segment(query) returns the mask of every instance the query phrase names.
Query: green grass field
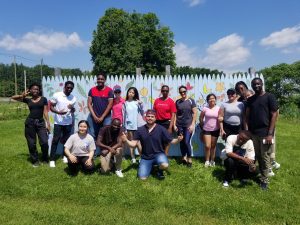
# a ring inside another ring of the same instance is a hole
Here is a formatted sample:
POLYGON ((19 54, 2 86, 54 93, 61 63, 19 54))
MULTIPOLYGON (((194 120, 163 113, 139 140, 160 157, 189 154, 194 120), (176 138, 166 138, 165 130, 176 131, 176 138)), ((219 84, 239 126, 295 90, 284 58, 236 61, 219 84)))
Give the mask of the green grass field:
MULTIPOLYGON (((66 165, 59 160, 56 168, 49 168, 48 165, 43 165, 38 168, 33 168, 28 160, 28 152, 26 143, 23 133, 24 120, 9 120, 0 122, 1 127, 0 136, 0 224, 44 224, 169 224, 300 224, 300 165, 299 161, 300 131, 300 122, 282 120, 278 122, 277 138, 278 148, 277 160, 281 163, 281 169, 276 171, 276 176, 271 180, 270 189, 265 192, 260 190, 259 186, 254 182, 244 187, 240 186, 237 180, 228 189, 224 189, 221 182, 224 169, 220 166, 207 169, 203 167, 203 161, 195 158, 192 170, 177 164, 175 159, 171 159, 170 173, 163 182, 151 176, 147 181, 143 182, 136 179, 136 168, 130 168, 130 161, 123 160, 124 178, 120 179, 114 175, 104 176, 97 173, 89 176, 80 173, 75 177, 69 177, 65 171, 66 165)), ((99 160, 95 163, 99 166, 99 160)))

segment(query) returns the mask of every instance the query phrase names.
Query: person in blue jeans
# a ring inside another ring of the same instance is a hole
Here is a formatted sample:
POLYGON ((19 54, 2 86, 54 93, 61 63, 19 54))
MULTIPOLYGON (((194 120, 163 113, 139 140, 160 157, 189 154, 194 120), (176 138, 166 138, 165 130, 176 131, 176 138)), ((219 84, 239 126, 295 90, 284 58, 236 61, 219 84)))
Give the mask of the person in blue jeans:
POLYGON ((156 119, 156 112, 153 110, 147 110, 146 115, 146 124, 138 128, 138 129, 134 135, 133 140, 129 141, 123 132, 122 138, 123 142, 125 142, 131 147, 135 148, 140 140, 142 147, 142 151, 141 158, 138 171, 138 178, 142 180, 146 180, 149 176, 154 165, 158 165, 158 178, 162 179, 164 178, 163 171, 168 169, 169 164, 167 156, 165 155, 164 148, 165 145, 170 143, 175 144, 179 142, 183 139, 183 135, 181 133, 177 138, 173 139, 171 135, 167 130, 167 129, 160 125, 155 123, 156 119))

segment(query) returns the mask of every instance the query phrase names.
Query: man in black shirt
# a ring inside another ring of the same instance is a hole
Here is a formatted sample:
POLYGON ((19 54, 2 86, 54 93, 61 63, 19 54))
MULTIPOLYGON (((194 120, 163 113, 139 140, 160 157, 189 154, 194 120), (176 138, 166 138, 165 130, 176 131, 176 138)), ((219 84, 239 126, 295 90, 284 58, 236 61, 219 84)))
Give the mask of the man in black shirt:
POLYGON ((156 119, 156 114, 154 110, 148 110, 146 113, 146 125, 139 127, 134 136, 132 141, 128 140, 125 134, 122 135, 122 140, 127 143, 131 147, 136 147, 139 140, 142 146, 142 152, 141 159, 139 167, 138 174, 139 179, 143 180, 147 179, 151 172, 153 165, 158 165, 159 169, 158 174, 159 178, 164 178, 162 171, 167 169, 169 165, 167 156, 165 155, 164 148, 165 145, 170 143, 175 144, 182 140, 184 136, 180 135, 174 140, 171 135, 167 130, 167 129, 160 125, 155 123, 156 119))
POLYGON ((256 94, 247 99, 246 117, 245 117, 248 128, 252 134, 252 138, 254 145, 256 158, 258 161, 259 167, 261 174, 261 183, 260 185, 263 190, 267 190, 269 181, 268 176, 269 168, 271 168, 270 161, 270 155, 272 151, 272 145, 274 142, 274 133, 277 114, 278 106, 277 102, 274 95, 268 93, 263 90, 263 83, 261 78, 254 78, 251 83, 252 88, 256 94))

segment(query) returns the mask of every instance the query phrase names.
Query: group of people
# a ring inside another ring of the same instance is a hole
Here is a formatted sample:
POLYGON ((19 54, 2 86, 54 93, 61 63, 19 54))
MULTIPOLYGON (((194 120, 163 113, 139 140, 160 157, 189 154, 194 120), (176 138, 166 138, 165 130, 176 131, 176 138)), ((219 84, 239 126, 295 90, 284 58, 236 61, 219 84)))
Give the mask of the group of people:
MULTIPOLYGON (((40 163, 36 146, 36 135, 38 136, 42 153, 42 162, 49 163, 50 167, 55 167, 56 153, 58 142, 64 143, 64 162, 68 164, 70 173, 77 173, 80 168, 88 174, 95 170, 94 157, 100 155, 101 173, 107 173, 113 170, 119 178, 124 176, 121 167, 124 148, 128 146, 130 150, 131 164, 137 163, 135 148, 137 148, 140 156, 138 174, 139 179, 147 179, 154 167, 159 178, 164 178, 164 172, 168 167, 168 152, 171 144, 179 143, 182 157, 181 162, 188 167, 192 167, 192 158, 191 137, 195 130, 198 109, 194 99, 188 97, 187 87, 181 85, 178 90, 181 97, 174 102, 169 96, 169 88, 166 84, 161 87, 161 96, 155 100, 153 108, 145 111, 137 89, 131 86, 127 91, 125 100, 121 96, 121 88, 117 85, 113 89, 105 85, 106 77, 103 73, 97 76, 97 85, 89 90, 87 103, 91 119, 90 124, 86 119, 78 122, 78 132, 73 134, 76 98, 72 93, 74 86, 73 81, 67 81, 62 92, 55 93, 49 101, 49 108, 54 114, 54 125, 50 156, 48 158, 48 135, 50 128, 47 99, 41 95, 41 87, 37 84, 33 84, 21 95, 14 95, 12 99, 27 103, 30 111, 25 123, 25 136, 27 140, 32 166, 37 167, 40 163), (97 146, 102 150, 98 154, 96 150, 97 146)), ((235 87, 227 90, 228 101, 218 106, 216 95, 212 93, 206 96, 207 105, 201 110, 199 118, 199 125, 201 129, 200 139, 204 142, 205 156, 204 167, 215 167, 216 141, 220 135, 226 142, 225 148, 222 152, 225 168, 224 188, 228 186, 236 174, 246 177, 255 170, 255 161, 258 161, 259 169, 261 173, 261 187, 266 190, 272 166, 279 168, 279 164, 275 160, 271 161, 273 146, 276 119, 278 115, 278 105, 273 95, 263 91, 263 81, 259 78, 254 78, 251 83, 254 93, 248 89, 246 84, 240 80, 235 87)))

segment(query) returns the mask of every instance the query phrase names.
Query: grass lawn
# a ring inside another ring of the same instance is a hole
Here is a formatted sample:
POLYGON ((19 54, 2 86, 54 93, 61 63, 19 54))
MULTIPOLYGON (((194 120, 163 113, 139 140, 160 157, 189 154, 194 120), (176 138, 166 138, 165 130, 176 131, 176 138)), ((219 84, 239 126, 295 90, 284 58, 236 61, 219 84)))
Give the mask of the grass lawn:
MULTIPOLYGON (((265 192, 260 190, 259 186, 254 182, 244 187, 239 186, 239 182, 235 181, 228 189, 224 189, 221 182, 223 174, 222 166, 207 169, 203 167, 203 160, 195 159, 192 170, 177 164, 175 159, 171 160, 170 173, 163 182, 151 176, 147 181, 143 182, 136 179, 136 168, 130 168, 130 161, 123 161, 124 179, 119 179, 116 175, 104 176, 97 173, 89 176, 80 173, 75 177, 68 176, 65 171, 66 165, 59 160, 56 168, 49 168, 46 164, 34 169, 28 161, 28 152, 26 143, 23 133, 24 120, 16 120, 0 121, 0 160, 0 224, 95 224, 216 224, 300 224, 300 165, 299 161, 300 139, 300 122, 289 121, 281 119, 278 123, 277 138, 277 161, 282 164, 280 170, 276 171, 276 176, 271 179, 270 189, 265 192)), ((99 161, 95 162, 99 167, 99 161)))

